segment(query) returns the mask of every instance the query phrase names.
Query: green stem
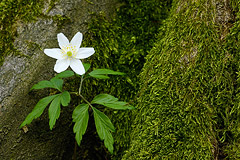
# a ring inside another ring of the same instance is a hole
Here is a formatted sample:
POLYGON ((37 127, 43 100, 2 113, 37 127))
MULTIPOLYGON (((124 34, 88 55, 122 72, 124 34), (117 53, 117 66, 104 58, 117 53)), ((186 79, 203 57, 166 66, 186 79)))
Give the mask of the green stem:
POLYGON ((78 96, 80 94, 77 92, 70 92, 68 93, 73 94, 78 96))
MULTIPOLYGON (((81 77, 80 86, 79 87, 79 91, 77 92, 70 92, 70 94, 74 94, 80 96, 88 105, 92 107, 92 106, 89 101, 88 101, 81 95, 82 85, 84 80, 82 75, 81 77)), ((75 160, 76 160, 77 150, 77 142, 75 141, 74 153, 73 158, 75 160)))
POLYGON ((79 89, 79 95, 81 95, 82 84, 84 79, 83 80, 83 76, 81 76, 81 79, 79 89))
POLYGON ((79 89, 79 92, 78 93, 81 98, 90 106, 93 107, 89 101, 88 102, 86 98, 85 100, 85 96, 84 98, 83 95, 81 93, 83 81, 84 80, 82 75, 81 78, 79 89))
POLYGON ((87 101, 81 94, 79 95, 89 106, 93 107, 89 101, 87 101))
POLYGON ((76 156, 77 158, 77 146, 78 148, 77 143, 75 140, 75 143, 74 152, 73 159, 76 160, 77 160, 76 156))
MULTIPOLYGON (((81 94, 81 92, 83 81, 84 80, 82 75, 81 78, 78 94, 77 92, 70 92, 70 94, 73 94, 78 95, 83 99, 84 98, 85 99, 81 94)), ((75 160, 76 160, 77 150, 77 142, 75 141, 74 153, 73 158, 75 160)))

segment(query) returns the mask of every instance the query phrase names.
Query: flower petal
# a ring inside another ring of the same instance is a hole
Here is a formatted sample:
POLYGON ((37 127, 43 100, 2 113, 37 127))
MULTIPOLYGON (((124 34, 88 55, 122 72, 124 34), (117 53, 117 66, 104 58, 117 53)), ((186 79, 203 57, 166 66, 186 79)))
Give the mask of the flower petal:
POLYGON ((72 46, 76 46, 76 47, 78 50, 80 46, 82 41, 83 36, 82 33, 78 32, 77 32, 72 39, 70 43, 71 43, 72 46))
POLYGON ((94 54, 95 52, 94 48, 90 47, 89 48, 87 47, 85 48, 80 48, 77 53, 76 58, 81 59, 87 58, 94 54))
POLYGON ((50 49, 44 49, 44 53, 48 56, 56 59, 64 59, 63 55, 61 51, 61 49, 57 48, 54 48, 50 49))
POLYGON ((84 67, 81 61, 77 59, 71 59, 70 64, 70 66, 74 72, 80 75, 82 75, 86 72, 85 71, 84 67))
POLYGON ((60 60, 57 60, 55 66, 54 65, 54 70, 58 73, 59 73, 66 70, 69 66, 70 64, 70 60, 68 59, 64 59, 60 60))
POLYGON ((66 36, 62 33, 58 33, 60 34, 57 34, 58 42, 61 49, 65 49, 63 48, 69 45, 69 41, 66 36))

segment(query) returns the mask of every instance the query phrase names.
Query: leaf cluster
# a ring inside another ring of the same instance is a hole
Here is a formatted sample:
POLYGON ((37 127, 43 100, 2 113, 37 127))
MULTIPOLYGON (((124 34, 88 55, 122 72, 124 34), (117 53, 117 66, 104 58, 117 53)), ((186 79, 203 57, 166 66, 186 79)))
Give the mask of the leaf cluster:
POLYGON ((63 91, 63 80, 60 78, 65 78, 73 76, 75 74, 71 71, 65 71, 63 72, 58 74, 53 78, 49 81, 43 80, 45 81, 41 81, 33 86, 31 89, 31 90, 35 89, 39 89, 50 88, 57 89, 60 93, 43 98, 38 102, 32 111, 26 118, 22 124, 20 125, 20 129, 21 128, 26 125, 31 123, 33 119, 39 118, 38 117, 42 114, 46 107, 50 104, 48 112, 50 121, 49 122, 50 129, 52 130, 52 129, 55 124, 57 119, 59 118, 61 109, 61 105, 64 106, 68 106, 68 103, 69 105, 71 99, 70 94, 68 91, 63 91))
POLYGON ((101 140, 104 140, 104 144, 108 149, 110 153, 113 153, 113 145, 114 141, 111 132, 115 132, 115 129, 111 121, 104 113, 100 111, 95 107, 93 107, 94 104, 98 104, 109 108, 120 110, 135 109, 134 107, 122 101, 118 101, 118 99, 113 96, 106 94, 100 94, 96 96, 95 96, 93 100, 92 99, 91 104, 81 104, 77 106, 73 112, 72 119, 73 117, 73 122, 75 122, 74 128, 73 130, 76 135, 75 137, 78 144, 79 145, 80 145, 82 138, 86 131, 87 125, 89 119, 89 115, 88 111, 90 106, 94 114, 94 118, 97 132, 101 140))
MULTIPOLYGON (((104 140, 104 144, 108 149, 110 153, 113 153, 113 145, 114 141, 111 132, 116 131, 111 121, 104 113, 100 111, 92 105, 101 105, 112 109, 125 110, 130 109, 130 110, 135 108, 124 101, 120 101, 116 98, 108 94, 100 94, 96 96, 91 102, 91 103, 86 100, 81 94, 81 88, 84 76, 96 78, 101 79, 107 79, 110 77, 107 75, 124 75, 124 73, 115 71, 108 69, 97 69, 92 71, 88 74, 82 76, 81 78, 82 80, 80 84, 79 92, 73 92, 82 98, 87 104, 80 104, 75 108, 73 112, 72 117, 74 123, 73 131, 76 135, 75 138, 78 145, 80 145, 82 138, 86 131, 88 125, 89 115, 89 106, 94 114, 94 118, 97 132, 101 140, 104 140)), ((40 116, 49 104, 48 115, 49 113, 49 122, 50 130, 52 130, 56 122, 60 115, 61 106, 68 106, 70 102, 71 98, 69 91, 63 91, 63 79, 61 78, 66 78, 74 76, 74 72, 68 70, 58 74, 53 78, 49 81, 45 80, 39 82, 32 87, 31 90, 50 88, 58 90, 61 93, 42 98, 36 105, 30 114, 26 118, 20 126, 20 128, 26 125, 31 123, 32 121, 40 116)), ((87 73, 90 67, 90 64, 84 62, 84 68, 87 73)))

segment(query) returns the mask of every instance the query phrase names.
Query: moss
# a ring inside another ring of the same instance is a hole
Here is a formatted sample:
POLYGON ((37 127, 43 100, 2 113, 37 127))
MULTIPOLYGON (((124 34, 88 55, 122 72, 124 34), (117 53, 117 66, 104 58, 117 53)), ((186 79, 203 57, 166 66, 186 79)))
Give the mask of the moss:
POLYGON ((119 80, 120 82, 114 80, 107 81, 107 86, 111 87, 113 93, 123 98, 128 100, 133 98, 138 88, 137 78, 136 75, 138 75, 145 61, 145 57, 152 47, 155 40, 155 36, 158 31, 158 29, 162 22, 162 19, 166 18, 168 9, 170 2, 168 1, 164 2, 156 0, 148 1, 138 1, 134 0, 128 1, 120 1, 124 2, 121 6, 117 11, 116 15, 109 20, 102 11, 99 15, 93 14, 93 17, 95 17, 89 25, 88 33, 85 34, 85 40, 88 39, 87 41, 83 41, 83 46, 92 46, 95 48, 96 52, 92 60, 93 64, 93 68, 110 68, 114 70, 118 70, 127 73, 126 82, 123 82, 121 78, 119 80), (122 87, 127 86, 127 92, 117 89, 122 87))
POLYGON ((65 16, 60 15, 56 15, 52 17, 53 21, 57 22, 57 26, 58 28, 56 29, 61 30, 61 29, 65 23, 66 24, 67 24, 71 22, 71 19, 68 17, 64 15, 65 16))
MULTIPOLYGON (((235 43, 237 49, 232 52, 228 50, 231 47, 226 48, 227 38, 222 38, 222 26, 216 21, 217 13, 215 4, 206 0, 198 0, 194 1, 174 1, 170 17, 160 30, 158 40, 148 56, 142 72, 139 77, 141 81, 141 87, 144 91, 138 99, 137 111, 134 114, 131 135, 130 147, 126 152, 123 159, 206 159, 227 158, 227 153, 223 151, 224 146, 230 142, 232 138, 238 143, 240 139, 235 139, 235 137, 230 129, 237 118, 232 117, 232 111, 239 98, 236 97, 236 75, 238 60, 239 62, 238 42, 230 38, 231 44, 235 43)), ((236 145, 234 151, 238 150, 236 145)), ((232 33, 227 34, 232 36, 232 33)))
POLYGON ((86 2, 90 4, 95 4, 89 0, 85 0, 86 2))
MULTIPOLYGON (((87 89, 83 92, 92 94, 88 96, 91 100, 92 95, 95 95, 101 92, 109 93, 123 100, 128 101, 133 104, 135 100, 134 98, 139 87, 137 75, 140 73, 145 61, 145 57, 151 49, 156 39, 155 36, 158 31, 159 26, 161 26, 162 22, 167 16, 171 1, 149 0, 151 1, 123 0, 121 6, 117 11, 116 15, 110 20, 101 12, 99 15, 93 14, 94 18, 95 17, 89 25, 88 33, 85 34, 85 40, 88 39, 88 41, 83 41, 83 46, 91 46, 95 48, 96 52, 92 57, 91 62, 94 68, 109 68, 127 73, 127 76, 123 77, 114 77, 110 80, 98 81, 86 81, 85 84, 92 84, 91 88, 87 89)), ((117 129, 117 133, 113 133, 115 141, 115 156, 120 158, 122 151, 128 147, 129 140, 129 136, 127 132, 131 127, 130 120, 131 122, 130 116, 132 111, 115 111, 117 112, 107 111, 110 118, 114 123, 117 129)))
POLYGON ((224 146, 223 149, 228 159, 239 159, 240 157, 240 153, 239 149, 240 143, 240 130, 239 126, 240 122, 239 116, 240 114, 239 110, 240 104, 240 71, 240 65, 239 61, 240 57, 240 46, 239 42, 240 36, 240 28, 239 30, 240 22, 240 3, 237 1, 232 1, 233 9, 233 13, 234 11, 236 21, 235 22, 233 26, 230 30, 230 32, 226 39, 226 43, 225 46, 226 50, 230 55, 234 57, 234 71, 236 74, 235 80, 236 78, 237 80, 234 84, 234 96, 234 104, 229 112, 230 112, 227 118, 228 118, 228 123, 226 123, 225 135, 223 140, 226 140, 224 141, 225 143, 227 138, 227 142, 224 146))
MULTIPOLYGON (((18 22, 28 22, 36 20, 39 16, 44 16, 42 12, 43 5, 47 2, 49 1, 45 0, 23 0, 19 1, 11 0, 2 0, 0 3, 0 45, 0 66, 2 65, 4 61, 4 57, 11 54, 25 56, 25 55, 16 50, 16 49, 13 44, 14 40, 17 35, 17 31, 16 31, 18 24, 18 22)), ((58 0, 51 0, 47 12, 53 7, 58 0)))
POLYGON ((13 42, 15 38, 17 35, 16 29, 17 25, 17 22, 20 21, 28 22, 36 19, 37 16, 41 15, 41 8, 42 10, 44 0, 30 0, 32 1, 24 0, 20 1, 10 0, 2 0, 0 4, 0 29, 1 27, 0 36, 0 54, 1 52, 0 59, 0 65, 2 65, 5 56, 10 54, 13 53, 18 53, 14 47, 13 42))
POLYGON ((58 1, 59 3, 59 0, 51 0, 49 4, 49 6, 47 10, 46 9, 46 13, 49 13, 53 7, 57 4, 58 1))

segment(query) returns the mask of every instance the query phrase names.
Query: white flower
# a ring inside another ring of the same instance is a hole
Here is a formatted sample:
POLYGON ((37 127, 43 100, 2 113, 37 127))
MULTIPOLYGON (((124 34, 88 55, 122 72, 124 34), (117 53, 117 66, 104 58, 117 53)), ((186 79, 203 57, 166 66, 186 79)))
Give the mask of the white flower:
POLYGON ((78 32, 77 32, 72 39, 70 43, 63 33, 59 33, 57 36, 59 45, 61 49, 57 48, 48 49, 44 49, 44 53, 49 56, 53 58, 57 59, 54 69, 57 73, 64 71, 70 66, 74 72, 80 75, 82 75, 86 72, 85 71, 84 67, 80 59, 84 59, 87 58, 95 53, 95 52, 94 48, 90 47, 85 48, 87 47, 80 48, 80 47, 82 40, 82 33, 78 32))

